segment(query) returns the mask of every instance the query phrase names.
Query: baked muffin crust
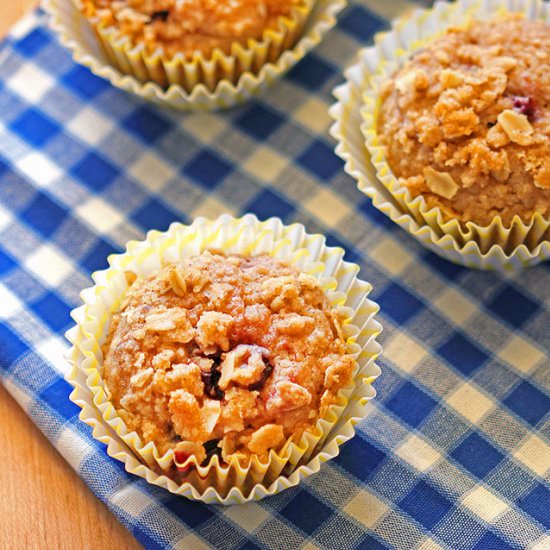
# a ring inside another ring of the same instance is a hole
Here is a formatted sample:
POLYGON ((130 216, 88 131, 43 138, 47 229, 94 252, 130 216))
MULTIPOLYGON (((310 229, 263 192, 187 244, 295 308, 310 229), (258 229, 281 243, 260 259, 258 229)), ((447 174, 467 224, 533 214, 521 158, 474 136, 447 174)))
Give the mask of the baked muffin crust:
POLYGON ((347 352, 339 316, 314 278, 266 255, 254 257, 226 256, 219 253, 206 252, 177 264, 167 264, 156 274, 147 278, 136 278, 134 274, 128 274, 130 285, 119 311, 113 315, 109 333, 103 348, 104 359, 103 376, 114 406, 130 430, 135 430, 145 442, 153 441, 161 453, 174 449, 179 464, 193 454, 200 464, 217 452, 226 463, 234 456, 245 459, 253 454, 265 459, 271 449, 278 450, 291 435, 296 440, 336 401, 339 390, 351 384, 355 361, 347 352))
POLYGON ((487 225, 498 215, 507 226, 516 215, 526 222, 537 212, 548 219, 550 212, 550 26, 542 22, 525 20, 518 16, 510 15, 487 22, 476 21, 466 28, 452 28, 414 54, 382 89, 377 132, 387 151, 387 160, 395 175, 411 192, 412 196, 423 195, 428 205, 440 207, 446 217, 487 225))
POLYGON ((117 26, 125 36, 129 36, 133 44, 144 44, 150 54, 160 48, 170 57, 181 52, 187 59, 200 52, 208 59, 216 47, 228 54, 233 43, 237 42, 245 45, 249 39, 261 39, 265 30, 278 28, 278 19, 282 16, 290 17, 293 6, 304 6, 303 0, 82 0, 85 14, 92 17, 97 16, 108 26, 117 26))

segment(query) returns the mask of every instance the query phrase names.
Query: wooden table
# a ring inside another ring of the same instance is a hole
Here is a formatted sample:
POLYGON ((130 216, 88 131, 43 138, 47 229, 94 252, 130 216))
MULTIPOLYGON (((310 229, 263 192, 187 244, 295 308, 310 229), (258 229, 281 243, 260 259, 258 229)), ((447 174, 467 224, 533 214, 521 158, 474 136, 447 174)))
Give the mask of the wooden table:
MULTIPOLYGON (((140 549, 139 545, 131 535, 93 494, 35 426, 4 388, 0 385, 0 440, 2 444, 2 464, 0 468, 0 550, 29 550, 140 549)), ((36 0, 0 0, 0 35, 4 35, 11 25, 35 4, 36 0)))
POLYGON ((11 26, 29 10, 37 4, 39 0, 0 0, 0 36, 4 36, 11 26))

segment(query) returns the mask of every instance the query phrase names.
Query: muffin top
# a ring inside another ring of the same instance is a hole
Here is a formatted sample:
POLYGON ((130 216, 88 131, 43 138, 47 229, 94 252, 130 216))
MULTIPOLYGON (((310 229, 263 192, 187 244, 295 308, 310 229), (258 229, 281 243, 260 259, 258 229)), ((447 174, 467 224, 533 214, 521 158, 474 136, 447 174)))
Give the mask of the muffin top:
POLYGON ((147 51, 151 53, 162 47, 165 53, 170 56, 180 53, 189 58, 200 51, 205 57, 210 57, 214 49, 218 48, 228 54, 232 43, 237 42, 244 44, 250 39, 261 39, 265 30, 278 28, 278 19, 282 16, 290 16, 293 6, 303 5, 303 0, 82 0, 85 14, 91 17, 97 16, 107 26, 116 26, 136 44, 145 44, 147 51))
POLYGON ((316 279, 266 255, 254 257, 226 256, 219 253, 205 252, 176 264, 167 264, 151 277, 139 278, 128 272, 130 285, 120 309, 113 317, 103 352, 104 358, 103 377, 112 402, 129 429, 137 431, 144 443, 153 441, 161 453, 174 448, 177 462, 181 464, 193 454, 199 463, 207 461, 212 453, 220 454, 223 461, 255 455, 265 459, 270 449, 279 450, 289 437, 296 439, 317 421, 336 400, 339 390, 351 384, 355 361, 347 352, 339 315, 331 306, 316 279))
POLYGON ((550 218, 550 26, 542 22, 525 20, 519 16, 510 15, 487 22, 475 21, 466 28, 452 28, 415 53, 382 89, 377 132, 387 151, 387 160, 395 175, 415 196, 423 194, 428 205, 440 207, 446 217, 486 225, 499 215, 507 226, 516 215, 528 222, 536 212, 550 218))

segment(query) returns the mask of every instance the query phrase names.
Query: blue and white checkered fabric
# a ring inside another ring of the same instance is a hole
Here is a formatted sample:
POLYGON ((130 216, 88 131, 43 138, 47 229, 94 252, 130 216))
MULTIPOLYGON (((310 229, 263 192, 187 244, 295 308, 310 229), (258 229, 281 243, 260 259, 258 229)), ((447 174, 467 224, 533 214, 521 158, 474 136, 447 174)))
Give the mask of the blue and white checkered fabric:
POLYGON ((447 263, 425 250, 377 211, 343 171, 327 133, 332 91, 357 49, 407 5, 405 0, 352 3, 323 44, 263 97, 240 108, 219 114, 184 115, 151 106, 115 89, 72 61, 46 28, 43 14, 37 13, 21 22, 2 45, 0 68, 0 379, 70 464, 146 548, 290 549, 413 548, 489 549, 550 548, 550 490, 547 477, 550 469, 550 265, 543 265, 512 277, 473 271, 447 263), (362 265, 362 277, 374 284, 373 298, 382 306, 384 356, 377 397, 354 439, 343 447, 341 455, 299 487, 258 503, 227 508, 204 505, 179 498, 127 474, 77 418, 78 408, 68 400, 63 332, 70 326, 69 311, 79 303, 78 291, 90 285, 90 272, 105 267, 107 256, 151 228, 164 229, 174 220, 188 221, 198 215, 215 216, 226 211, 239 215, 250 210, 262 218, 275 215, 328 235, 329 243, 344 246, 348 258, 362 265))

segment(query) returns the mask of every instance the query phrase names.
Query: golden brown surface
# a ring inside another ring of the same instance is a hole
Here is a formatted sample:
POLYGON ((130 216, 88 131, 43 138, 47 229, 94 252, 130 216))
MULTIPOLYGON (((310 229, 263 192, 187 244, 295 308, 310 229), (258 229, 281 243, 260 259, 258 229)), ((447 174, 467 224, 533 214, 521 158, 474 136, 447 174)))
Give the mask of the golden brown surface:
POLYGON ((331 307, 316 279, 266 255, 254 257, 227 256, 206 252, 198 256, 184 259, 181 263, 165 265, 158 273, 148 278, 130 277, 130 285, 119 313, 114 315, 104 350, 104 377, 116 408, 131 430, 136 430, 145 442, 154 441, 162 454, 173 448, 179 463, 194 455, 200 464, 217 444, 226 463, 233 455, 244 457, 253 454, 265 458, 270 449, 278 450, 290 436, 299 437, 306 428, 311 427, 335 400, 339 390, 350 384, 355 361, 347 354, 338 314, 331 307))
POLYGON ((0 471, 0 485, 2 493, 0 499, 0 548, 14 550, 43 549, 86 549, 90 548, 139 549, 139 545, 131 535, 90 491, 83 482, 41 433, 0 384, 0 439, 3 443, 2 464, 0 471))
POLYGON ((550 25, 509 16, 488 23, 474 22, 468 29, 451 29, 416 53, 384 88, 378 132, 387 148, 387 159, 395 175, 416 195, 423 194, 429 206, 440 206, 447 216, 486 225, 499 215, 507 225, 516 214, 528 222, 536 211, 550 218, 550 25))
POLYGON ((251 39, 261 39, 266 30, 278 28, 279 18, 291 16, 292 7, 303 4, 303 0, 83 0, 85 13, 90 17, 98 17, 104 25, 117 27, 132 40, 133 44, 145 44, 149 52, 155 52, 160 46, 169 57, 181 53, 190 58, 197 52, 201 52, 205 57, 209 57, 214 49, 218 48, 226 53, 230 52, 231 46, 235 41, 244 45, 251 39))

